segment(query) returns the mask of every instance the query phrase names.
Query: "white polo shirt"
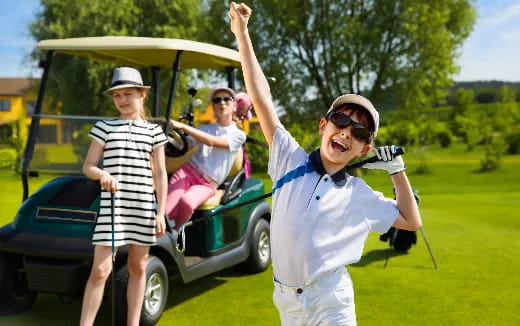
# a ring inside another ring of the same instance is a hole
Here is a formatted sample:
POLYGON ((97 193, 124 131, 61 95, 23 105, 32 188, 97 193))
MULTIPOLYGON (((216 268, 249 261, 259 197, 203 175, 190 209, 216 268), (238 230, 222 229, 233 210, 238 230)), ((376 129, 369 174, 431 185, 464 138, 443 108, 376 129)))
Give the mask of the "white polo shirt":
POLYGON ((399 215, 395 200, 383 197, 382 193, 373 191, 362 179, 348 175, 343 169, 332 176, 327 174, 322 165, 318 150, 308 155, 280 124, 275 131, 269 159, 268 172, 273 182, 273 189, 271 229, 271 242, 274 277, 283 284, 293 286, 307 286, 325 273, 358 261, 361 257, 365 241, 370 231, 384 233, 389 229, 399 215))

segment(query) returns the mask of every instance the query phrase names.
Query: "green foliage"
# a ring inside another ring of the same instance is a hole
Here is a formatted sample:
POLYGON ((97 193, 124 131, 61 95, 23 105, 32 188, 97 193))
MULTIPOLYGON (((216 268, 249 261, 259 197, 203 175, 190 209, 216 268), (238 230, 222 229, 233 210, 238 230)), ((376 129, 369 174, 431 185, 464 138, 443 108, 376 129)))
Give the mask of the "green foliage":
MULTIPOLYGON (((174 1, 152 0, 42 0, 41 10, 30 27, 30 32, 36 41, 46 39, 96 36, 137 36, 197 39, 199 31, 197 27, 201 19, 200 0, 178 0, 174 1)), ((114 114, 113 105, 108 97, 102 94, 109 84, 112 76, 113 64, 95 64, 86 59, 56 54, 53 59, 52 72, 49 76, 48 87, 48 98, 53 102, 62 104, 62 113, 78 113, 96 115, 114 114)), ((161 94, 167 94, 171 72, 165 70, 161 72, 161 94)), ((187 85, 186 79, 191 75, 181 74, 178 83, 178 95, 183 95, 187 85)), ((146 84, 151 85, 151 71, 141 71, 146 84)), ((166 96, 162 96, 161 107, 165 113, 166 96)), ((32 57, 40 60, 41 53, 33 52, 32 57)))
POLYGON ((0 149, 0 168, 4 168, 9 167, 7 168, 12 168, 15 166, 17 159, 17 153, 15 149, 11 148, 2 148, 4 149, 0 149))
POLYGON ((311 121, 305 124, 301 123, 293 123, 286 126, 287 130, 290 132, 293 137, 308 154, 320 146, 321 142, 321 136, 318 130, 318 121, 311 121))
POLYGON ((403 120, 399 121, 399 122, 392 125, 388 127, 387 142, 390 143, 400 145, 398 146, 414 145, 417 143, 419 136, 419 129, 414 123, 403 120))
POLYGON ((92 124, 84 124, 80 129, 75 131, 72 135, 72 144, 74 153, 77 157, 79 161, 83 161, 85 158, 88 151, 91 139, 88 135, 93 126, 92 124))
POLYGON ((506 135, 505 138, 508 147, 507 148, 507 153, 510 154, 520 154, 520 130, 516 130, 506 135))
MULTIPOLYGON (((314 113, 317 108, 322 112, 338 95, 346 93, 365 93, 380 107, 388 108, 395 107, 407 109, 413 116, 415 111, 442 100, 451 81, 450 77, 456 70, 454 59, 471 30, 475 19, 475 11, 470 0, 451 0, 431 1, 427 0, 375 1, 340 0, 336 1, 267 0, 255 2, 252 6, 253 12, 249 30, 260 61, 267 75, 275 77, 277 81, 271 88, 274 96, 287 111, 314 113), (293 96, 299 93, 306 96, 293 96)), ((233 43, 227 39, 229 28, 225 23, 212 26, 215 41, 224 39, 228 46, 233 43)), ((208 14, 217 16, 214 21, 223 21, 224 12, 217 10, 208 14)))
POLYGON ((453 141, 453 135, 449 129, 448 128, 444 128, 444 129, 438 131, 437 136, 439 144, 444 148, 449 147, 453 141))
MULTIPOLYGON (((266 149, 257 145, 246 143, 246 152, 249 159, 251 163, 251 169, 253 173, 262 173, 267 171, 269 155, 268 149, 266 149)), ((259 130, 255 129, 250 131, 249 136, 260 141, 264 141, 263 133, 259 130)))
POLYGON ((481 172, 488 172, 493 171, 501 167, 501 159, 506 150, 507 146, 503 138, 501 137, 493 137, 490 142, 485 145, 485 150, 484 157, 481 161, 481 172))
POLYGON ((14 149, 16 154, 15 159, 12 166, 15 171, 20 172, 24 153, 25 145, 27 141, 28 133, 26 122, 26 117, 25 110, 21 110, 21 112, 17 120, 12 123, 11 124, 12 135, 10 141, 10 146, 14 149))

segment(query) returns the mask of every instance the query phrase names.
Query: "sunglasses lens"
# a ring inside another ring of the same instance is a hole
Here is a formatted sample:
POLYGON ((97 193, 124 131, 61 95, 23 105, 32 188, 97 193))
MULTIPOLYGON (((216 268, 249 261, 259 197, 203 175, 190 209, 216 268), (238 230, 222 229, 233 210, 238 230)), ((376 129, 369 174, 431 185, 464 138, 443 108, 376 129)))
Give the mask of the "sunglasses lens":
POLYGON ((352 135, 358 139, 364 142, 368 142, 370 135, 367 129, 363 127, 353 126, 352 131, 352 135))
POLYGON ((364 142, 368 142, 370 135, 369 131, 362 125, 358 123, 351 120, 349 116, 343 113, 339 112, 333 112, 330 116, 330 120, 337 128, 342 129, 352 125, 351 134, 356 138, 364 142))
POLYGON ((212 103, 214 104, 218 104, 222 102, 222 101, 227 102, 231 101, 233 99, 230 97, 216 97, 212 99, 212 103))
POLYGON ((337 127, 341 129, 348 127, 353 121, 345 114, 338 112, 333 112, 330 117, 331 122, 337 127))

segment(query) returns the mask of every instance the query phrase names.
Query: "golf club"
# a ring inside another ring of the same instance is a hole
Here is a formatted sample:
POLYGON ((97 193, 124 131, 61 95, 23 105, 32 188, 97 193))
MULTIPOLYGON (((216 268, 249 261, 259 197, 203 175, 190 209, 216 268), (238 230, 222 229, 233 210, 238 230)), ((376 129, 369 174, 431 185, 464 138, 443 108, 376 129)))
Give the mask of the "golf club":
POLYGON ((111 294, 112 298, 112 326, 116 325, 115 324, 115 310, 116 298, 115 294, 116 290, 115 269, 115 232, 114 227, 115 229, 114 214, 114 194, 115 193, 111 192, 111 221, 112 233, 111 239, 112 261, 112 267, 111 271, 112 285, 111 294))
MULTIPOLYGON (((185 229, 188 227, 217 215, 221 214, 225 211, 235 209, 249 204, 269 197, 273 195, 273 192, 272 192, 259 196, 238 204, 212 213, 195 220, 190 220, 180 226, 178 236, 176 247, 177 251, 181 252, 185 252, 185 229), (181 240, 181 245, 179 245, 179 237, 181 240)), ((345 167, 345 171, 349 171, 353 169, 361 167, 365 164, 375 162, 379 160, 377 156, 374 156, 353 164, 352 164, 345 167)), ((394 156, 399 156, 404 154, 405 152, 404 148, 396 146, 394 156)))

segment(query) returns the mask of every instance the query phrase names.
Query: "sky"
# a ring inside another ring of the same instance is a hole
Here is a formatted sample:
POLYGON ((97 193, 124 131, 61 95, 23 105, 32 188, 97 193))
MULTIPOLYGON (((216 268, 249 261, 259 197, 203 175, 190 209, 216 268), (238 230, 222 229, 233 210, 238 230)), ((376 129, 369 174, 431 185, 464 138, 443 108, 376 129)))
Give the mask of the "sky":
MULTIPOLYGON (((473 32, 465 42, 457 62, 460 72, 452 77, 457 81, 486 80, 520 81, 520 0, 475 0, 478 16, 473 32)), ((31 75, 30 63, 28 61, 28 54, 36 43, 29 37, 28 26, 34 19, 39 9, 40 0, 0 0, 0 77, 26 77, 31 75)), ((33 73, 33 77, 39 77, 37 72, 33 73)))

